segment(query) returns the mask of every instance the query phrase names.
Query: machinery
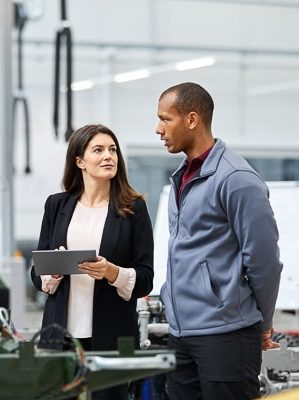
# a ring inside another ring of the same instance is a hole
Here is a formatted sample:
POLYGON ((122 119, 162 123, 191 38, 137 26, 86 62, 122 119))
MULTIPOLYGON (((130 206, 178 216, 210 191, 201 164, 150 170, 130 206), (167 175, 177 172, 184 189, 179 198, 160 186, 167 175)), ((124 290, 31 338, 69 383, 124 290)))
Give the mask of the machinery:
MULTIPOLYGON (((268 396, 283 391, 294 388, 299 388, 299 347, 293 346, 298 344, 298 340, 292 335, 279 334, 280 337, 275 337, 274 340, 280 342, 281 348, 270 350, 263 352, 263 359, 261 373, 259 377, 262 396, 268 396)), ((140 346, 142 349, 155 348, 166 348, 168 332, 168 325, 166 321, 163 306, 158 296, 149 296, 138 301, 138 306, 140 334, 140 346)))
POLYGON ((299 387, 299 347, 288 347, 287 340, 284 339, 280 341, 280 347, 281 348, 263 352, 263 360, 260 378, 261 392, 264 396, 293 388, 299 387))
POLYGON ((147 349, 151 346, 152 347, 165 347, 167 343, 168 331, 168 324, 166 320, 164 312, 164 308, 159 296, 154 295, 143 298, 138 299, 137 308, 139 319, 140 345, 140 349, 147 349))
MULTIPOLYGON (((24 340, 15 332, 9 321, 9 316, 6 309, 0 307, 0 399, 24 399, 65 399, 75 396, 81 395, 80 399, 86 399, 91 391, 102 389, 131 381, 137 381, 149 377, 154 377, 154 387, 158 381, 163 387, 165 373, 175 368, 175 357, 173 353, 167 350, 168 328, 164 313, 164 309, 159 296, 149 296, 138 301, 138 307, 141 350, 134 351, 132 341, 128 338, 120 338, 118 350, 107 352, 84 352, 79 343, 71 337, 71 349, 67 351, 52 351, 38 350, 35 345, 35 341, 40 332, 36 333, 31 340, 24 340)), ((297 343, 293 336, 289 340, 282 334, 281 348, 263 352, 263 361, 260 377, 261 395, 267 396, 294 388, 299 388, 299 347, 294 347, 297 343)), ((63 329, 57 325, 56 329, 63 329)))
MULTIPOLYGON (((71 337, 72 349, 69 351, 50 351, 38 350, 35 345, 35 341, 40 332, 34 335, 30 341, 26 341, 16 333, 9 322, 9 316, 7 310, 3 308, 0 311, 0 388, 0 399, 6 400, 13 399, 31 400, 36 399, 65 399, 80 395, 80 399, 88 397, 88 393, 127 382, 136 380, 166 372, 175 368, 175 357, 173 353, 165 350, 156 351, 152 350, 142 351, 133 349, 133 341, 129 338, 119 338, 119 350, 106 352, 84 352, 79 342, 71 337)), ((57 325, 51 328, 64 329, 57 325)))

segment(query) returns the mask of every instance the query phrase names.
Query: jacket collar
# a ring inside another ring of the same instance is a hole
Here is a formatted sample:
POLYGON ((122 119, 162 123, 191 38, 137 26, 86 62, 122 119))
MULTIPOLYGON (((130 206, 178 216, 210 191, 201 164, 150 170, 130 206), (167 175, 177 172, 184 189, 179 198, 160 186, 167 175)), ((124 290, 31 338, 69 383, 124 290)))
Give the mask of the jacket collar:
MULTIPOLYGON (((204 177, 209 176, 214 174, 217 169, 220 160, 222 155, 226 148, 226 146, 224 142, 220 139, 214 139, 216 140, 214 145, 208 156, 205 160, 200 170, 196 176, 199 177, 204 177)), ((185 162, 185 158, 181 163, 177 169, 172 175, 171 177, 175 180, 177 180, 175 178, 181 175, 183 169, 184 169, 185 162)))
POLYGON ((78 195, 68 194, 64 205, 61 211, 61 214, 59 219, 60 223, 60 228, 58 234, 57 242, 64 246, 67 249, 66 240, 68 227, 74 211, 76 204, 78 200, 78 195))
POLYGON ((114 206, 111 200, 108 207, 108 212, 104 227, 100 248, 99 254, 104 257, 110 259, 119 239, 119 234, 122 217, 117 214, 114 206))
POLYGON ((207 158, 203 164, 198 176, 203 177, 207 176, 212 175, 216 172, 219 162, 226 148, 226 146, 224 142, 220 139, 216 139, 216 141, 212 149, 207 158))

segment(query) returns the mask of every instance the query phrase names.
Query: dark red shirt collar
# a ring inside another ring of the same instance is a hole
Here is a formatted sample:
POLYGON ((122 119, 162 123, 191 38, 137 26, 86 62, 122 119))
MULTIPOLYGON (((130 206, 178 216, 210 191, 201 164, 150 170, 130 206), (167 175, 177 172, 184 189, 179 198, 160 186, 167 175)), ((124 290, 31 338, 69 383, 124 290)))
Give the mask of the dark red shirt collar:
POLYGON ((190 163, 188 160, 189 159, 186 159, 185 164, 187 167, 187 168, 194 163, 196 165, 200 164, 201 166, 205 160, 208 156, 213 146, 212 146, 205 151, 199 155, 199 156, 192 159, 190 163))
POLYGON ((200 169, 208 156, 213 146, 211 146, 211 147, 197 157, 193 158, 190 162, 186 159, 184 167, 185 170, 182 176, 181 182, 178 193, 179 197, 184 187, 195 175, 200 169))

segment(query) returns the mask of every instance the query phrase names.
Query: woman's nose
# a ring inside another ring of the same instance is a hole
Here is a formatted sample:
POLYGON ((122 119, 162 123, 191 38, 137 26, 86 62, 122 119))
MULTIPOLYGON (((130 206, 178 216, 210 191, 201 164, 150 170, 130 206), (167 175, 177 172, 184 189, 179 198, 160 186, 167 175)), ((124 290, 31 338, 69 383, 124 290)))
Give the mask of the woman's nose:
POLYGON ((111 157, 111 155, 109 149, 106 149, 104 152, 104 158, 106 159, 111 157))

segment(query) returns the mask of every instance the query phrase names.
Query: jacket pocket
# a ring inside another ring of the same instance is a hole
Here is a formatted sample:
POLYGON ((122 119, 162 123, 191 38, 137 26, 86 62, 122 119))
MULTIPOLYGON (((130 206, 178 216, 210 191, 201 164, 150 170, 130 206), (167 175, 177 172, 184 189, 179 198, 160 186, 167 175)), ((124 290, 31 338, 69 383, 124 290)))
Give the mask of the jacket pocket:
POLYGON ((169 290, 167 282, 165 282, 162 287, 160 293, 160 297, 164 307, 165 312, 165 316, 168 323, 173 329, 178 330, 178 323, 177 323, 173 307, 173 304, 171 300, 171 295, 169 292, 169 290))
POLYGON ((204 284, 206 298, 208 303, 215 306, 215 305, 220 307, 223 306, 223 302, 218 298, 213 289, 213 287, 211 281, 210 275, 207 262, 203 262, 201 263, 200 264, 200 269, 202 277, 202 280, 204 284))

